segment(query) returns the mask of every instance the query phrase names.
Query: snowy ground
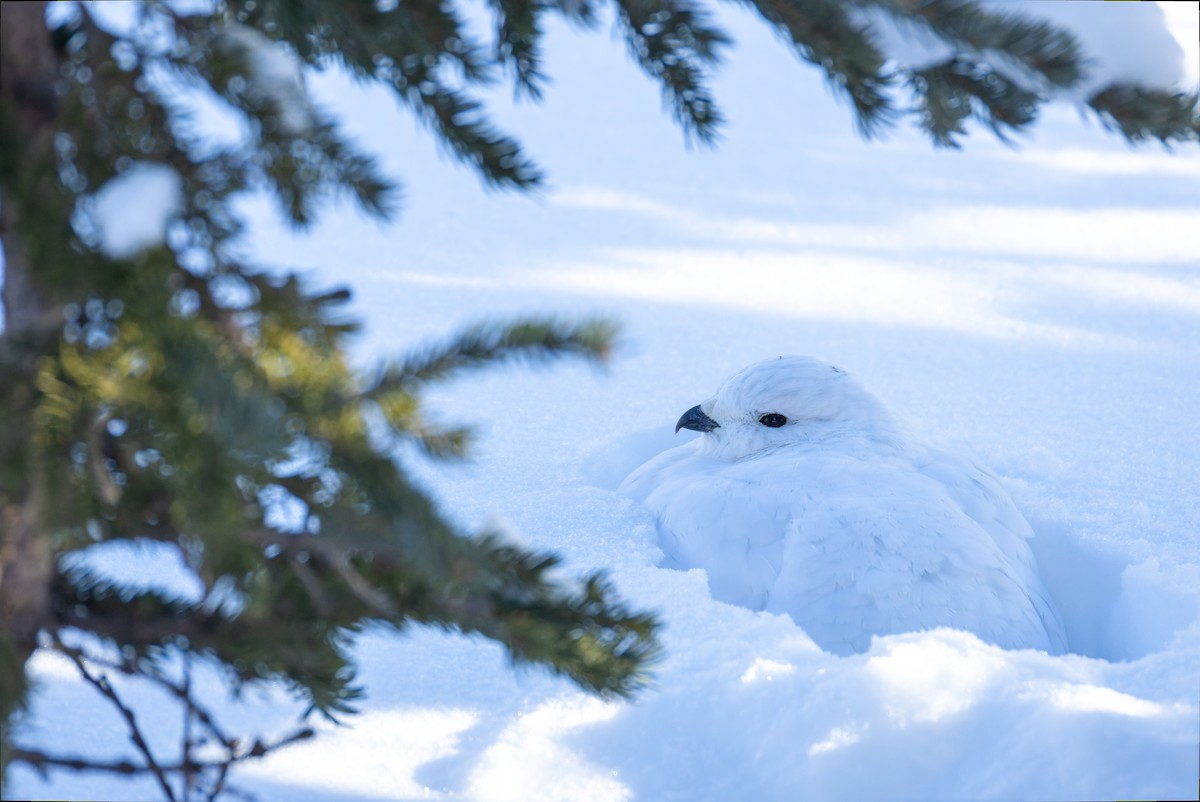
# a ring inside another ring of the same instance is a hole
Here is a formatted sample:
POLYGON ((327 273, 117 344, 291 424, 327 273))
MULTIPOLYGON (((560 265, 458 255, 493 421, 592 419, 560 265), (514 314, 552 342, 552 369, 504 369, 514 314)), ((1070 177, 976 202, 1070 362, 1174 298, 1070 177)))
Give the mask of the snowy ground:
MULTIPOLYGON (((729 15, 739 45, 716 86, 731 122, 719 151, 685 151, 649 85, 608 37, 551 30, 547 72, 556 78, 542 107, 499 105, 499 117, 547 167, 553 186, 538 199, 483 193, 473 175, 438 158, 430 140, 384 98, 325 77, 309 85, 408 185, 403 218, 385 230, 338 207, 307 237, 288 236, 264 203, 247 206, 258 222, 254 249, 270 262, 309 269, 321 281, 350 283, 367 326, 358 354, 364 361, 397 352, 482 317, 534 312, 607 315, 622 322, 624 344, 606 372, 575 366, 497 372, 444 387, 429 401, 444 419, 479 424, 474 461, 455 467, 408 460, 427 486, 466 527, 497 516, 530 543, 562 553, 571 571, 607 567, 626 598, 662 613, 667 653, 652 687, 631 703, 604 704, 539 671, 510 672, 499 647, 419 629, 404 637, 365 636, 359 646, 367 711, 346 727, 242 770, 241 783, 265 800, 662 800, 1190 798, 1197 791, 1200 706, 1200 425, 1200 247, 1200 156, 1127 149, 1065 106, 1050 108, 1028 143, 1013 151, 977 132, 962 153, 936 152, 914 131, 868 145, 854 137, 847 112, 755 22, 729 15), (1038 533, 1034 551, 1068 626, 1072 655, 1006 652, 950 630, 877 639, 868 653, 843 659, 823 653, 788 619, 712 602, 702 573, 661 570, 649 517, 611 492, 627 471, 675 440, 670 425, 741 365, 783 352, 815 355, 854 373, 924 440, 974 456, 1000 474, 1038 533)), ((126 753, 119 721, 62 665, 38 659, 42 687, 25 740, 86 752, 126 753)), ((6 797, 153 798, 154 786, 62 774, 45 781, 18 767, 6 797)), ((287 706, 269 692, 228 710, 235 727, 285 729, 287 706)), ((147 693, 143 716, 168 728, 164 709, 147 693)))

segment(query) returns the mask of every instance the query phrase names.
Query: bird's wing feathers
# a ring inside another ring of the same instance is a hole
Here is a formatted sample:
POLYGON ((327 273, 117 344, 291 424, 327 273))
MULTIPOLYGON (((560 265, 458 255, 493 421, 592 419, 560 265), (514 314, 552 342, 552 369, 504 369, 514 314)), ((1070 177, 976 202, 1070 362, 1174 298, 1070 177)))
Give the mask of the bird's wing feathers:
POLYGON ((1038 636, 1043 628, 1024 591, 1025 581, 981 523, 965 512, 948 487, 912 467, 908 459, 863 460, 831 457, 802 467, 803 481, 812 489, 803 510, 793 510, 793 529, 786 541, 782 570, 766 609, 791 612, 820 645, 835 651, 861 651, 868 647, 870 634, 887 634, 941 625, 971 630, 1001 645, 1042 645, 1038 636))
POLYGON ((943 625, 970 630, 1000 645, 1063 649, 1053 633, 1062 629, 1044 598, 1025 539, 1030 529, 995 478, 965 462, 935 454, 916 461, 907 456, 871 459, 780 449, 758 458, 731 463, 705 457, 688 445, 660 455, 627 478, 620 491, 643 502, 658 517, 662 548, 678 566, 705 568, 714 599, 791 615, 823 648, 842 653, 867 649, 870 636, 943 625))
POLYGON ((1038 615, 1050 641, 1050 651, 1057 654, 1066 651, 1067 643, 1064 626, 1040 579, 1034 558, 1027 541, 1034 536, 1034 532, 997 477, 974 462, 952 454, 930 450, 917 464, 921 472, 942 484, 953 499, 992 539, 1000 549, 1017 580, 1025 590, 1038 615))

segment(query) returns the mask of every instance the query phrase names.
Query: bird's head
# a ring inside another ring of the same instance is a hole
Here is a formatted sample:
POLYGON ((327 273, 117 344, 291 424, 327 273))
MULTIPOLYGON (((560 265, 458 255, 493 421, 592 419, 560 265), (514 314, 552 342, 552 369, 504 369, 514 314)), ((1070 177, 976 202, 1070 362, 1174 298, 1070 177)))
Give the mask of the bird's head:
POLYGON ((845 372, 831 365, 807 357, 785 356, 766 360, 750 365, 727 379, 712 397, 684 413, 675 429, 686 428, 704 433, 700 447, 706 452, 730 460, 745 458, 775 447, 845 436, 891 441, 899 436, 881 403, 845 372))

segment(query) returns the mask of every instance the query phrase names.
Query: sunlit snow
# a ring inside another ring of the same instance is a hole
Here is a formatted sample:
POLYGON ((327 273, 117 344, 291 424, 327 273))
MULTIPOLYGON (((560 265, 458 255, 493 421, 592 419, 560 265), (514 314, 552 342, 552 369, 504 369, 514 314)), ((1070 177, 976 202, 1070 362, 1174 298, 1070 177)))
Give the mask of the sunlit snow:
MULTIPOLYGON (((502 369, 437 388, 427 400, 440 419, 477 425, 474 459, 452 467, 403 456, 416 478, 465 529, 497 517, 535 547, 559 552, 569 573, 606 569, 629 603, 659 612, 666 655, 649 688, 631 702, 600 702, 540 670, 513 670, 498 645, 428 629, 363 635, 357 647, 366 712, 231 777, 264 800, 344 802, 378 799, 768 802, 772 800, 1193 798, 1200 769, 1200 503, 1195 490, 1200 468, 1200 267, 1193 230, 1200 213, 1196 148, 1130 150, 1066 102, 1047 107, 1032 134, 1013 150, 974 130, 962 152, 934 151, 920 133, 902 127, 880 143, 858 140, 846 109, 755 20, 726 8, 720 16, 738 41, 713 88, 731 123, 718 150, 689 149, 661 110, 659 92, 608 38, 549 25, 545 71, 555 79, 541 105, 513 105, 501 89, 488 102, 547 169, 553 184, 537 198, 486 193, 470 170, 448 163, 426 133, 385 95, 335 75, 305 76, 314 101, 346 120, 353 137, 406 183, 406 206, 398 223, 384 228, 346 208, 333 208, 302 238, 290 230, 268 198, 247 198, 255 258, 304 271, 320 284, 349 283, 366 324, 353 358, 366 366, 481 318, 533 313, 602 314, 622 322, 622 344, 605 370, 566 363, 546 370, 502 369), (822 651, 790 618, 712 601, 704 571, 663 569, 652 518, 614 490, 630 469, 689 435, 671 433, 675 420, 741 365, 783 353, 809 354, 853 371, 922 441, 973 455, 996 472, 1037 534, 1030 545, 1069 634, 1071 654, 1003 650, 951 628, 876 638, 865 653, 842 658, 822 651)), ((83 754, 130 755, 118 717, 60 661, 39 656, 30 667, 40 687, 16 740, 83 754)), ((1054 14, 1117 6, 1150 15, 1126 26, 1108 75, 1154 80, 1195 61, 1195 37, 1167 47, 1161 15, 1148 3, 1066 4, 1054 14)), ((12 767, 5 793, 18 798, 156 798, 154 782, 12 767)), ((234 703, 210 676, 207 696, 238 732, 284 734, 300 708, 276 688, 234 703)), ((165 751, 181 718, 170 701, 126 687, 165 751)))

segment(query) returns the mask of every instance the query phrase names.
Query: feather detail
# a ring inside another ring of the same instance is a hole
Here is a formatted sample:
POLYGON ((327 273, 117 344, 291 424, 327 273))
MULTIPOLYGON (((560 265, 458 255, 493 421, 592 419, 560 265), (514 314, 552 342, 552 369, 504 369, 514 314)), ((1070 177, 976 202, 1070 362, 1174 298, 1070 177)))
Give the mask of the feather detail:
POLYGON ((659 454, 625 478, 618 492, 642 503, 657 517, 660 541, 670 567, 705 569, 713 598, 753 609, 788 614, 824 649, 841 655, 867 650, 871 636, 942 627, 960 628, 1005 648, 1033 648, 1059 654, 1068 648, 1063 625, 1040 579, 1027 541, 1034 533, 996 477, 968 460, 912 445, 880 403, 846 373, 810 358, 788 357, 758 362, 733 376, 699 409, 719 425, 692 442, 659 454))

